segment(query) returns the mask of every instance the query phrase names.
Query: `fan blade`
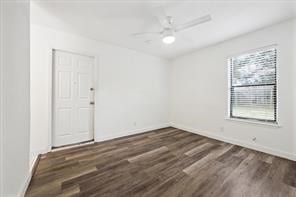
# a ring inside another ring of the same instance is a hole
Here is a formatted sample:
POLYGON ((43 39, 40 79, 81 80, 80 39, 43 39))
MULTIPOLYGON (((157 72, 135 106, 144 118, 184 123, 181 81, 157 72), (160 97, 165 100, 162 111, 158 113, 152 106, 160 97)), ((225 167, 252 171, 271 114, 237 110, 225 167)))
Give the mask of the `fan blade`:
POLYGON ((141 36, 149 34, 162 34, 162 32, 138 32, 140 33, 136 33, 130 34, 133 36, 141 36))
POLYGON ((211 16, 209 15, 205 15, 205 16, 198 18, 184 24, 176 26, 175 29, 176 33, 177 32, 183 31, 189 29, 198 25, 209 21, 212 20, 211 16))
POLYGON ((156 16, 160 24, 163 28, 170 28, 171 26, 171 25, 168 20, 168 17, 164 8, 165 7, 158 7, 153 11, 155 16, 155 18, 156 16))

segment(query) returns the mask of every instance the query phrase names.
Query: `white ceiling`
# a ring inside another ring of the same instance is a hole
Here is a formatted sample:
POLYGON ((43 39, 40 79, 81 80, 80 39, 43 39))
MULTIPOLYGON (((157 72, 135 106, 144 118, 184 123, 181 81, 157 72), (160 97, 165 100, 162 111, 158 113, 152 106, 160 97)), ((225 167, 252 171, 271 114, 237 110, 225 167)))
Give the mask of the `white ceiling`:
POLYGON ((183 0, 173 1, 164 1, 159 0, 155 1, 141 0, 136 1, 128 0, 91 1, 87 0, 52 1, 44 0, 33 3, 31 9, 32 13, 31 17, 32 23, 47 26, 52 28, 85 36, 90 38, 133 49, 169 59, 200 48, 210 45, 280 22, 296 16, 296 1, 258 1, 245 0, 227 1, 187 1, 183 0), (169 45, 162 44, 160 36, 152 36, 134 37, 130 35, 133 33, 147 31, 160 31, 161 27, 155 15, 155 9, 160 6, 163 6, 167 14, 173 16, 175 24, 180 24, 202 16, 208 14, 212 15, 212 21, 186 31, 180 33, 176 35, 176 43, 169 45))

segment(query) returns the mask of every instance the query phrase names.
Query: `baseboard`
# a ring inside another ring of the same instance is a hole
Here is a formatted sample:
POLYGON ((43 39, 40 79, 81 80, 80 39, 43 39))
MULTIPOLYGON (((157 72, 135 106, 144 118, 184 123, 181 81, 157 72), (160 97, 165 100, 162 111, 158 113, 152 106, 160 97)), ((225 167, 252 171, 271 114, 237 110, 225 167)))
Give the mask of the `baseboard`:
POLYGON ((109 140, 121 137, 137 134, 145 132, 159 129, 169 127, 170 125, 169 123, 166 123, 162 124, 154 126, 138 129, 127 131, 116 133, 111 135, 107 135, 101 136, 96 137, 95 141, 98 142, 109 140))
POLYGON ((86 146, 92 144, 96 143, 93 141, 95 140, 92 140, 88 142, 83 142, 72 145, 65 145, 65 146, 52 149, 50 152, 56 152, 64 150, 69 149, 80 147, 86 146))
POLYGON ((41 157, 41 154, 38 154, 36 158, 34 159, 33 164, 29 167, 31 167, 30 170, 31 176, 33 177, 37 169, 37 167, 41 157))
POLYGON ((37 166, 39 162, 41 156, 40 154, 36 156, 31 166, 30 167, 29 172, 24 183, 22 188, 23 188, 19 195, 17 196, 24 197, 28 188, 32 178, 37 168, 37 166))
POLYGON ((45 149, 34 150, 33 149, 31 153, 30 151, 30 172, 32 170, 31 168, 33 167, 35 162, 36 162, 36 160, 39 156, 40 155, 45 154, 51 151, 51 149, 43 148, 45 149), (31 159, 31 158, 33 158, 33 162, 31 159))
POLYGON ((252 144, 239 140, 233 138, 225 137, 220 135, 216 135, 208 132, 199 130, 194 128, 183 125, 178 124, 174 123, 170 123, 170 126, 173 127, 190 132, 218 140, 237 145, 251 149, 269 154, 284 158, 291 160, 296 161, 296 155, 286 152, 274 149, 264 146, 256 144, 252 144))

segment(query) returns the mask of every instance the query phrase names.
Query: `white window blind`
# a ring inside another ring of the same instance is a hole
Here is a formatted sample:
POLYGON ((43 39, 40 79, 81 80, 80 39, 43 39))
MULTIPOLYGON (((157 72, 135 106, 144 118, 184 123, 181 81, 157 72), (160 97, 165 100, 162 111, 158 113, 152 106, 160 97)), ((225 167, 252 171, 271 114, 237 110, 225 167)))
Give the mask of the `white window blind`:
POLYGON ((276 48, 270 48, 268 49, 263 49, 253 52, 244 54, 228 59, 228 62, 230 70, 230 110, 229 110, 231 118, 239 118, 270 122, 277 122, 277 90, 276 77, 277 52, 276 48))

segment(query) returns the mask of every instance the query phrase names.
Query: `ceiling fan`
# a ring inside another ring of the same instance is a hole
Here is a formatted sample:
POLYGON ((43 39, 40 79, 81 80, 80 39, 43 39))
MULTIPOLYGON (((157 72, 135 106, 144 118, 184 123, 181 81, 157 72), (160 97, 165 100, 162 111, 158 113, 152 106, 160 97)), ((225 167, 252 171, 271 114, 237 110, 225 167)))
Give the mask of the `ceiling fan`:
POLYGON ((141 36, 149 34, 157 34, 161 36, 162 38, 163 43, 168 44, 175 42, 176 37, 176 33, 190 29, 196 26, 209 21, 212 19, 210 15, 206 15, 192 20, 183 24, 178 25, 174 24, 174 21, 172 16, 166 15, 163 9, 160 13, 158 10, 158 14, 156 16, 161 25, 163 29, 161 31, 155 32, 142 32, 131 34, 134 36, 141 36))

